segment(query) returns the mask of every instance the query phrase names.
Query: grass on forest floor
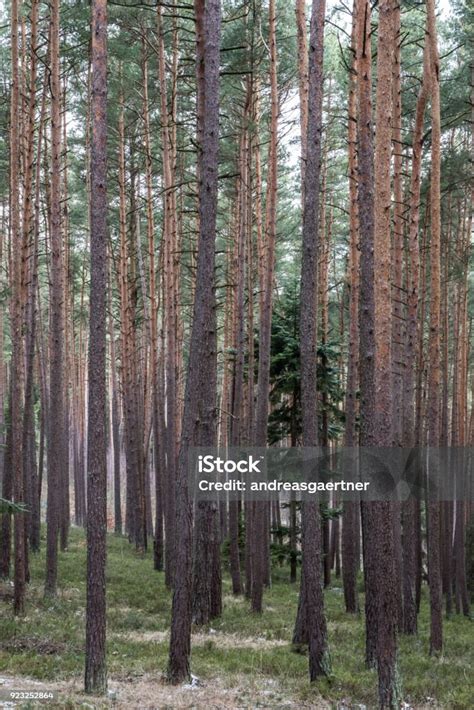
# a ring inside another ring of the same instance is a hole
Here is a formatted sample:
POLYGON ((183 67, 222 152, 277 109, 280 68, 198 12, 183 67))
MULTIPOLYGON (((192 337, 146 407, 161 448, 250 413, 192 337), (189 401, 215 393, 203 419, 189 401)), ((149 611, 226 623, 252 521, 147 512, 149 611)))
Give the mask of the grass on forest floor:
MULTIPOLYGON (((333 675, 310 686, 307 677, 307 658, 291 649, 291 638, 297 603, 298 586, 288 584, 288 569, 278 567, 274 572, 273 587, 265 592, 265 609, 261 616, 251 614, 245 599, 232 597, 228 575, 224 578, 224 609, 222 617, 203 629, 197 629, 193 639, 192 672, 206 684, 233 689, 235 707, 279 706, 290 701, 297 705, 315 707, 324 700, 336 705, 343 699, 349 704, 364 704, 373 708, 376 697, 376 675, 364 667, 364 616, 353 617, 346 614, 339 579, 325 594, 333 675), (252 696, 257 686, 263 694, 261 703, 252 696)), ((59 595, 54 601, 43 599, 44 543, 40 555, 31 557, 31 582, 28 588, 27 613, 23 619, 13 619, 7 583, 0 588, 0 673, 58 682, 82 678, 84 657, 86 548, 83 531, 72 528, 68 551, 59 555, 59 595)), ((138 682, 140 678, 159 678, 166 669, 171 596, 164 586, 164 575, 152 570, 152 552, 139 558, 125 538, 109 535, 107 576, 108 614, 108 669, 111 682, 138 682)), ((430 658, 428 654, 429 616, 427 601, 424 597, 419 622, 419 635, 413 638, 400 637, 400 670, 403 681, 403 700, 411 706, 437 707, 468 710, 474 708, 474 624, 461 616, 445 621, 445 648, 442 657, 430 658)))

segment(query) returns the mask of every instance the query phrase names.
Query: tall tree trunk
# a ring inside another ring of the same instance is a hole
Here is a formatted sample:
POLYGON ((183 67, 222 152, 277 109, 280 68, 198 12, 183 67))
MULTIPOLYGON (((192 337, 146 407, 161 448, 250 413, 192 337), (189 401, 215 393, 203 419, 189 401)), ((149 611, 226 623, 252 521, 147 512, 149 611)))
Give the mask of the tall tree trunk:
MULTIPOLYGON (((277 140, 279 106, 277 78, 276 17, 275 0, 270 0, 269 7, 270 88, 271 96, 270 139, 268 162, 265 231, 265 256, 262 274, 263 280, 263 288, 260 317, 257 395, 255 413, 255 431, 254 440, 256 446, 265 447, 267 443, 267 435, 269 404, 272 308, 273 296, 273 283, 275 263, 277 189, 277 140)), ((255 502, 252 527, 253 549, 252 587, 251 594, 252 611, 258 613, 262 612, 262 602, 265 573, 265 564, 269 542, 265 532, 265 519, 268 507, 265 502, 255 502)))
MULTIPOLYGON (((442 408, 441 423, 440 446, 444 447, 448 446, 449 438, 449 347, 450 343, 449 308, 449 289, 450 257, 451 228, 452 212, 452 195, 448 196, 448 214, 447 218, 448 224, 447 232, 444 240, 443 269, 442 327, 443 331, 442 356, 442 408)), ((446 617, 450 618, 452 611, 452 558, 451 541, 453 537, 452 532, 452 523, 453 501, 443 501, 441 508, 441 555, 442 577, 442 589, 446 599, 446 617)))
POLYGON ((63 405, 62 456, 64 464, 61 472, 60 487, 60 513, 59 534, 60 548, 63 552, 67 549, 70 525, 69 472, 70 402, 69 396, 71 369, 70 365, 71 333, 72 318, 70 316, 70 298, 71 294, 70 277, 70 265, 68 199, 68 157, 66 124, 67 110, 65 86, 61 85, 61 131, 62 135, 61 154, 62 163, 61 168, 61 200, 62 222, 62 238, 64 247, 63 266, 63 297, 62 301, 64 329, 64 352, 63 356, 64 368, 64 401, 63 405))
MULTIPOLYGON (((429 348, 428 397, 428 446, 433 447, 439 446, 440 434, 440 404, 441 366, 440 311, 441 280, 440 275, 441 220, 440 209, 440 148, 441 136, 440 113, 439 68, 434 0, 427 0, 427 21, 430 62, 431 106, 431 146, 430 207, 430 286, 429 348)), ((441 652, 443 644, 442 627, 442 596, 440 558, 440 503, 428 501, 427 509, 428 559, 428 573, 430 592, 431 623, 430 628, 430 650, 432 654, 441 652)), ((434 469, 430 474, 436 475, 434 469)))
MULTIPOLYGON (((394 56, 392 75, 392 143, 393 165, 393 218, 391 260, 391 280, 392 314, 391 337, 392 408, 393 442, 397 447, 402 445, 403 425, 402 415, 403 409, 403 388, 404 370, 403 345, 405 334, 404 330, 403 277, 404 231, 403 178, 402 133, 401 125, 402 121, 401 52, 401 29, 400 6, 397 2, 393 10, 394 56)), ((401 629, 403 624, 402 555, 401 504, 396 500, 393 504, 393 525, 396 605, 397 603, 398 628, 401 629)))
MULTIPOLYGON (((23 365, 24 352, 22 331, 23 325, 23 290, 22 239, 20 228, 20 189, 19 170, 20 166, 19 155, 19 97, 18 14, 19 10, 17 0, 13 0, 11 6, 11 51, 12 73, 10 109, 10 229, 12 288, 11 317, 12 339, 11 380, 11 447, 12 491, 15 502, 24 503, 25 497, 22 443, 23 439, 23 382, 24 378, 23 365)), ((14 520, 14 613, 19 615, 24 613, 26 570, 26 531, 24 515, 15 515, 14 520)))
MULTIPOLYGON (((221 579, 220 566, 220 558, 216 561, 218 525, 217 506, 216 501, 200 501, 196 507, 194 536, 192 592, 193 605, 192 612, 194 624, 201 625, 208 623, 212 617, 213 593, 214 571, 217 570, 217 581, 218 587, 221 579)), ((197 173, 201 188, 201 179, 204 168, 204 146, 206 126, 206 103, 208 87, 206 85, 206 51, 208 39, 205 26, 205 10, 196 12, 196 52, 197 112, 197 133, 200 148, 197 164, 197 173)), ((199 425, 203 437, 210 443, 217 432, 210 429, 217 425, 209 414, 216 405, 217 385, 215 369, 209 371, 209 380, 202 379, 201 384, 201 405, 204 416, 199 425)), ((217 344, 217 334, 206 333, 206 347, 213 360, 217 344)), ((202 220, 204 216, 202 195, 199 191, 199 239, 201 239, 202 220)), ((218 366, 215 360, 214 367, 218 366)), ((221 593, 220 588, 217 594, 221 593)))
POLYGON ((57 562, 61 504, 60 494, 62 489, 61 483, 67 467, 64 455, 64 405, 65 401, 64 370, 64 261, 62 229, 61 206, 61 94, 59 48, 59 0, 53 0, 51 7, 51 23, 50 46, 51 68, 50 86, 51 91, 51 273, 50 318, 50 354, 48 452, 47 538, 45 595, 54 596, 57 590, 57 562))
MULTIPOLYGON (((359 336, 358 319, 359 297, 359 245, 357 192, 357 74, 358 70, 357 53, 357 26, 360 2, 354 0, 353 7, 351 44, 352 62, 349 81, 348 120, 349 184, 350 214, 349 299, 349 345, 345 411, 345 446, 352 447, 357 445, 356 421, 357 417, 358 361, 359 353, 358 340, 359 336)), ((357 579, 360 529, 358 509, 358 502, 347 500, 344 504, 344 513, 342 521, 342 571, 346 612, 357 613, 359 607, 357 593, 357 579)))
MULTIPOLYGON (((296 6, 295 8, 296 16, 298 51, 298 69, 300 112, 301 146, 301 185, 304 186, 305 178, 305 171, 307 159, 307 137, 308 115, 308 49, 306 19, 305 0, 296 0, 296 6)), ((302 197, 302 205, 304 208, 304 202, 302 197)))
POLYGON ((154 424, 153 433, 155 477, 155 529, 154 552, 154 568, 157 570, 163 570, 163 559, 164 545, 163 534, 164 512, 166 508, 164 492, 164 472, 166 471, 165 450, 165 432, 164 409, 159 403, 164 401, 164 372, 163 353, 158 359, 157 379, 155 385, 155 396, 153 404, 154 408, 154 424))
MULTIPOLYGON (((254 250, 252 229, 249 227, 247 238, 245 255, 247 274, 247 348, 248 352, 247 367, 246 407, 245 412, 246 425, 242 433, 243 442, 252 442, 254 417, 255 367, 254 316, 254 291, 255 281, 261 285, 260 262, 260 249, 262 238, 261 199, 261 168, 259 138, 259 126, 258 81, 251 81, 252 94, 251 117, 254 127, 251 137, 251 143, 249 149, 249 167, 248 171, 250 179, 248 186, 248 223, 252 226, 255 209, 256 235, 257 248, 254 250), (253 201, 251 165, 254 158, 255 166, 255 207, 253 201), (257 270, 254 263, 255 251, 257 260, 257 270), (255 271, 259 276, 255 278, 255 271)), ((253 534, 252 529, 254 504, 250 501, 244 502, 245 552, 245 594, 247 599, 251 599, 252 581, 252 550, 253 534)))
MULTIPOLYGON (((360 257, 359 330, 360 427, 360 446, 372 446, 374 439, 374 421, 373 414, 375 406, 374 339, 374 272, 373 253, 374 231, 374 180, 372 102, 372 75, 370 5, 366 0, 361 0, 360 10, 357 20, 357 51, 358 79, 357 83, 358 105, 357 137, 358 143, 358 197, 360 257)), ((376 574, 374 550, 374 540, 372 536, 373 520, 373 504, 362 502, 361 509, 365 590, 366 662, 369 667, 374 667, 376 662, 377 618, 376 607, 376 574)))
MULTIPOLYGON (((242 428, 245 346, 245 251, 247 231, 247 195, 246 191, 248 176, 248 111, 251 98, 250 85, 248 81, 239 156, 239 179, 237 195, 238 202, 237 206, 236 243, 234 248, 235 262, 235 275, 236 281, 235 290, 233 348, 235 353, 234 364, 232 396, 232 415, 230 429, 230 446, 239 446, 241 439, 242 428)), ((242 590, 240 573, 239 532, 239 501, 231 500, 229 504, 229 525, 230 563, 233 593, 240 594, 242 590)))
POLYGON ((109 295, 109 328, 110 350, 110 398, 111 420, 111 441, 113 453, 114 508, 114 530, 116 534, 121 535, 122 531, 121 479, 121 448, 120 425, 120 413, 116 359, 115 333, 112 306, 112 285, 111 270, 109 267, 109 279, 108 283, 109 295))
MULTIPOLYGON (((428 44, 425 40, 422 86, 418 95, 412 141, 412 167, 410 181, 410 199, 407 268, 407 331, 405 345, 405 368, 403 426, 403 440, 405 446, 415 446, 420 443, 415 440, 415 407, 416 391, 415 370, 418 360, 419 326, 418 321, 419 299, 420 263, 419 228, 420 216, 421 165, 424 118, 429 86, 429 65, 428 44)), ((403 520, 402 552, 403 559, 403 632, 409 634, 415 634, 417 630, 416 585, 417 552, 416 547, 415 522, 417 501, 410 499, 403 504, 402 516, 403 520)))
POLYGON ((88 433, 87 538, 87 587, 86 632, 85 687, 86 693, 105 694, 107 687, 106 656, 106 582, 105 577, 107 513, 107 467, 106 456, 107 444, 106 421, 106 321, 107 258, 107 9, 106 0, 93 0, 92 7, 92 126, 90 220, 91 228, 91 278, 90 301, 88 433))
MULTIPOLYGON (((303 244, 301 276, 300 350, 301 366, 302 438, 303 447, 315 447, 318 443, 318 425, 316 405, 317 397, 317 373, 318 287, 317 280, 318 266, 317 262, 320 221, 319 213, 322 127, 325 0, 313 0, 310 25, 307 146, 307 159, 304 184, 303 235, 303 244)), ((319 676, 328 674, 330 670, 322 586, 322 553, 321 524, 318 502, 304 501, 302 512, 302 553, 303 557, 302 582, 304 586, 304 605, 309 646, 309 673, 311 682, 319 676)))
MULTIPOLYGON (((296 18, 298 45, 298 68, 300 111, 301 148, 301 185, 302 211, 304 211, 304 196, 307 155, 308 111, 308 49, 306 19, 306 10, 304 0, 296 0, 296 18)), ((300 583, 300 593, 298 603, 297 615, 294 629, 292 643, 297 646, 308 642, 305 620, 305 588, 302 571, 300 583)), ((290 501, 290 545, 292 553, 291 579, 296 581, 296 501, 290 501)))
MULTIPOLYGON (((23 259, 25 274, 26 299, 24 317, 26 335, 25 340, 25 403, 23 415, 23 470, 25 489, 25 496, 30 512, 27 519, 27 535, 32 549, 39 549, 39 530, 38 526, 39 510, 36 463, 35 420, 34 409, 34 365, 35 343, 38 246, 39 226, 35 218, 36 207, 39 197, 38 179, 39 175, 41 140, 39 135, 35 172, 35 121, 37 66, 36 56, 37 46, 37 32, 38 4, 35 0, 31 7, 30 21, 31 25, 30 42, 29 80, 30 88, 28 100, 27 122, 25 128, 25 162, 23 216, 23 259), (34 535, 33 533, 33 521, 36 521, 34 535), (36 176, 36 186, 32 181, 36 176)), ((42 115, 40 121, 40 132, 42 125, 42 115)))
POLYGON ((147 549, 148 538, 147 491, 145 446, 147 426, 146 385, 146 328, 149 324, 149 317, 142 245, 140 213, 137 203, 140 193, 140 172, 135 163, 136 145, 136 133, 132 138, 131 150, 130 209, 130 234, 133 257, 131 264, 132 295, 133 313, 131 336, 132 354, 131 360, 133 381, 132 396, 132 427, 135 467, 134 529, 133 536, 137 552, 143 554, 147 549), (143 325, 141 328, 137 316, 139 304, 139 291, 141 291, 143 325))
POLYGON ((161 8, 159 6, 157 15, 158 33, 158 65, 160 89, 160 101, 164 189, 163 204, 164 279, 163 301, 164 305, 165 340, 166 406, 166 504, 165 510, 166 542, 165 552, 166 558, 165 572, 167 586, 172 586, 174 577, 175 551, 175 523, 177 431, 177 353, 176 332, 177 324, 176 301, 177 278, 175 265, 176 255, 177 227, 175 211, 176 201, 174 183, 174 171, 173 150, 167 101, 166 64, 161 8))
MULTIPOLYGON (((393 444, 392 407, 392 364, 391 341, 392 327, 390 210, 391 204, 391 178, 390 174, 391 154, 392 84, 395 41, 394 0, 383 0, 379 5, 377 56, 376 127, 376 139, 374 159, 374 172, 376 176, 374 199, 374 262, 375 350, 374 355, 376 399, 373 415, 376 432, 373 445, 388 447, 393 444)), ((379 683, 379 707, 392 708, 398 706, 397 649, 396 635, 397 625, 397 581, 394 563, 393 506, 389 501, 372 503, 374 527, 371 532, 376 538, 374 551, 377 577, 377 664, 379 683)))
MULTIPOLYGON (((467 445, 467 394, 468 386, 467 382, 468 360, 468 314, 467 310, 468 274, 470 250, 470 239, 472 224, 472 211, 467 212, 464 205, 460 224, 462 237, 459 243, 459 260, 462 265, 462 274, 457 290, 458 294, 457 305, 458 314, 456 319, 457 325, 454 346, 455 355, 453 385, 452 434, 452 446, 463 447, 467 445)), ((470 610, 466 573, 466 508, 464 500, 457 500, 454 505, 454 536, 452 553, 454 565, 454 580, 455 602, 457 614, 462 612, 465 616, 469 616, 470 610)), ((459 462, 464 472, 467 462, 461 448, 459 462)), ((452 536, 452 515, 448 518, 451 524, 449 529, 450 537, 452 536)))
POLYGON ((192 613, 192 505, 188 491, 188 450, 191 445, 211 446, 216 444, 216 328, 214 280, 218 172, 219 114, 219 61, 221 16, 219 0, 196 0, 197 28, 202 27, 203 37, 198 39, 198 63, 202 61, 203 81, 198 81, 198 117, 200 142, 199 199, 199 231, 198 258, 192 327, 185 395, 181 443, 177 473, 176 573, 174 583, 168 676, 171 683, 178 683, 189 677, 189 667, 192 613), (203 49, 201 54, 199 44, 201 40, 203 49))
POLYGON ((118 266, 118 275, 120 298, 120 321, 121 327, 120 350, 121 377, 123 406, 126 461, 126 531, 131 539, 133 524, 133 480, 134 475, 132 421, 131 394, 132 385, 131 378, 130 349, 131 327, 131 311, 128 272, 129 253, 127 235, 127 221, 125 171, 125 126, 123 89, 119 95, 118 140, 118 155, 119 217, 119 234, 120 240, 118 266))

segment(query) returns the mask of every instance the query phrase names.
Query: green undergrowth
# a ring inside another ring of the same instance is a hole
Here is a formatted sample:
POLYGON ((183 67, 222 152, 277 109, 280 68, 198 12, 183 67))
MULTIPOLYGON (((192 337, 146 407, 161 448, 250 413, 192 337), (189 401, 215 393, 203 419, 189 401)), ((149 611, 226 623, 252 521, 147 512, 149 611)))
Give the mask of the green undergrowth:
MULTIPOLYGON (((332 676, 311 685, 307 679, 307 657, 292 650, 291 639, 297 604, 297 586, 288 584, 288 568, 275 568, 272 588, 266 591, 264 613, 260 616, 251 614, 246 599, 232 597, 228 575, 224 579, 224 609, 223 616, 204 629, 195 629, 192 657, 192 672, 206 683, 217 677, 226 687, 238 687, 244 675, 250 683, 262 681, 276 683, 283 700, 313 705, 322 697, 336 705, 341 701, 375 707, 376 675, 364 667, 364 617, 345 614, 340 580, 335 580, 325 594, 332 668, 332 676)), ((60 585, 58 596, 54 601, 43 599, 44 543, 40 554, 31 558, 31 582, 28 588, 27 612, 23 619, 13 619, 11 608, 11 585, 7 582, 0 586, 0 674, 23 675, 45 681, 59 681, 82 676, 84 658, 86 546, 83 530, 72 528, 68 551, 59 555, 60 585)), ((153 571, 151 550, 143 557, 137 556, 125 537, 109 535, 107 576, 108 612, 108 664, 110 677, 126 681, 147 674, 161 676, 166 668, 171 597, 164 584, 164 574, 153 571)), ((411 706, 436 707, 468 710, 474 708, 474 623, 460 616, 445 621, 445 650, 440 658, 429 658, 429 608, 424 596, 416 638, 400 637, 399 663, 403 686, 403 700, 411 706)))

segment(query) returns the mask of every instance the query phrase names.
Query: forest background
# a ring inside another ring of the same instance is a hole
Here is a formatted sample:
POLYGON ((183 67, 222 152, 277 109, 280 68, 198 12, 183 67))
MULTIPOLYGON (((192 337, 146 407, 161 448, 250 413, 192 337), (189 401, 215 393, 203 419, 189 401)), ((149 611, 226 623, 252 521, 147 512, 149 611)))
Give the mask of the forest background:
POLYGON ((355 505, 333 498, 330 504, 192 503, 187 490, 185 456, 189 445, 473 446, 472 259, 472 10, 460 2, 401 2, 311 3, 203 1, 159 4, 93 1, 92 11, 81 2, 12 2, 3 4, 0 31, 0 397, 2 505, 1 531, 2 631, 0 666, 8 673, 74 679, 84 662, 83 618, 86 622, 85 691, 102 695, 107 689, 106 646, 116 684, 130 662, 143 677, 153 676, 152 694, 173 693, 155 681, 167 666, 166 679, 175 685, 189 680, 192 659, 218 693, 232 692, 224 705, 270 692, 273 702, 377 702, 381 708, 435 701, 447 707, 470 707, 470 605, 474 589, 473 522, 471 502, 355 505), (229 659, 249 681, 228 673, 229 659), (110 635, 106 638, 106 580, 110 635), (142 596, 131 577, 143 580, 142 596))

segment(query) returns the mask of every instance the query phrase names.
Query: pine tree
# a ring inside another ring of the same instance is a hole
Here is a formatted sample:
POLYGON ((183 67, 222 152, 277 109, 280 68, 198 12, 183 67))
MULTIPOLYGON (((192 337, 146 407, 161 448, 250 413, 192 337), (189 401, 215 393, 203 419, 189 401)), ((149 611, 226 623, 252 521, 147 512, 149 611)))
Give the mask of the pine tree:
POLYGON ((107 687, 106 656, 106 582, 105 578, 107 511, 107 478, 106 455, 107 444, 106 423, 106 346, 107 232, 107 11, 106 0, 94 0, 92 7, 92 81, 91 104, 92 125, 90 218, 91 232, 91 281, 90 302, 88 431, 87 492, 87 589, 85 687, 86 693, 105 694, 107 687))
MULTIPOLYGON (((322 104, 325 0, 313 0, 311 16, 309 47, 309 81, 308 92, 307 159, 304 181, 303 238, 300 326, 302 430, 302 444, 306 447, 315 447, 318 442, 318 425, 316 408, 317 388, 316 376, 317 360, 316 354, 318 322, 317 311, 317 262, 320 221, 319 211, 322 125, 322 104)), ((326 675, 330 672, 327 642, 327 632, 324 612, 321 573, 322 553, 321 524, 317 502, 304 501, 302 515, 302 553, 303 557, 302 582, 304 586, 304 611, 309 647, 309 673, 311 682, 321 675, 326 675)))
POLYGON ((59 0, 54 0, 51 6, 50 58, 51 66, 50 88, 51 92, 51 225, 51 279, 50 350, 48 452, 47 548, 45 594, 49 596, 56 596, 57 588, 58 562, 58 540, 61 518, 61 482, 67 471, 64 447, 65 402, 64 369, 64 251, 61 203, 61 95, 59 41, 59 0))
POLYGON ((219 128, 219 60, 221 13, 219 0, 196 0, 196 24, 198 33, 202 27, 203 37, 197 36, 198 110, 198 135, 200 139, 199 200, 199 230, 198 257, 192 327, 177 478, 176 568, 174 584, 168 677, 171 683, 179 683, 189 677, 192 607, 192 503, 189 499, 187 473, 189 447, 195 445, 206 446, 215 445, 216 401, 216 335, 214 279, 217 200, 217 171, 219 128), (202 70, 202 82, 198 77, 202 70))

